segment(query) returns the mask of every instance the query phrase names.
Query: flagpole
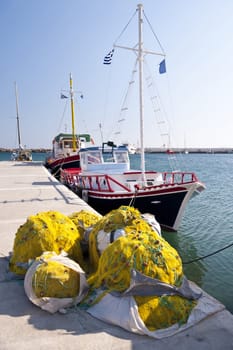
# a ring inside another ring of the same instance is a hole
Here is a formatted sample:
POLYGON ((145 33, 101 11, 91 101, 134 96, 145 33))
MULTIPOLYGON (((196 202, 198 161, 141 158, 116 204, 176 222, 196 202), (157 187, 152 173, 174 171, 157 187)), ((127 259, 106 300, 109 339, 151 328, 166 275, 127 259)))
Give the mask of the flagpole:
MULTIPOLYGON (((143 86, 143 69, 144 55, 149 54, 157 55, 165 57, 165 53, 151 52, 153 51, 144 50, 143 45, 143 7, 142 3, 137 5, 138 17, 138 35, 139 39, 138 41, 138 45, 132 48, 120 45, 116 45, 114 42, 113 48, 107 55, 104 59, 104 64, 111 64, 114 48, 120 48, 129 50, 137 52, 137 57, 139 68, 139 102, 140 124, 140 137, 141 159, 142 185, 146 185, 145 164, 145 160, 144 137, 144 109, 143 86)), ((159 65, 159 71, 161 74, 166 72, 165 58, 159 65)), ((160 48, 161 46, 159 42, 160 48)), ((153 30, 152 31, 154 34, 153 30)))
POLYGON ((142 10, 143 6, 142 4, 138 4, 138 19, 139 29, 138 27, 139 33, 138 55, 139 69, 139 95, 140 107, 139 105, 140 111, 140 131, 141 153, 141 162, 142 180, 142 184, 145 185, 146 184, 145 169, 145 163, 144 142, 144 111, 143 90, 143 40, 142 25, 143 21, 142 16, 142 10))
POLYGON ((77 151, 76 150, 76 140, 75 129, 75 125, 74 118, 75 120, 74 105, 74 100, 73 95, 74 97, 73 86, 72 76, 70 72, 70 90, 71 106, 72 123, 72 142, 73 152, 77 151))

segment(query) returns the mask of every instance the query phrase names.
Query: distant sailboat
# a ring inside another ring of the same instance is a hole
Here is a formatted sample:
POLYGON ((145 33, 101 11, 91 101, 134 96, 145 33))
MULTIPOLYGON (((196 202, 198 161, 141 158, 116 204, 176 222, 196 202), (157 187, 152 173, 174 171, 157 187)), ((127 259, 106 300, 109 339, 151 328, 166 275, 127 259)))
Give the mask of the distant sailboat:
POLYGON ((32 161, 32 155, 31 150, 27 149, 26 149, 22 146, 21 139, 20 127, 19 116, 18 98, 18 94, 17 85, 15 81, 15 88, 16 106, 16 113, 17 127, 18 145, 18 149, 17 149, 13 151, 11 156, 11 160, 18 161, 32 161))

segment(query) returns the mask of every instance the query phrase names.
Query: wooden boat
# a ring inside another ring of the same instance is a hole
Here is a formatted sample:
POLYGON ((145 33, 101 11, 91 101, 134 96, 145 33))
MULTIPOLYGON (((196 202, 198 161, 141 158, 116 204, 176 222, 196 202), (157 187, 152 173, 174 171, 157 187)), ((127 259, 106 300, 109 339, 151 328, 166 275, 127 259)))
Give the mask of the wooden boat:
MULTIPOLYGON (((140 132, 140 148, 141 166, 140 170, 134 170, 130 169, 129 157, 127 149, 123 147, 117 147, 111 142, 107 144, 111 147, 111 151, 106 152, 104 145, 99 148, 88 148, 80 150, 80 169, 65 169, 61 171, 61 181, 74 191, 100 213, 105 214, 111 210, 116 209, 122 205, 133 206, 138 209, 141 213, 148 213, 153 214, 162 227, 170 230, 177 231, 179 227, 185 209, 189 201, 195 194, 199 194, 205 187, 198 179, 196 175, 192 172, 173 171, 169 172, 145 171, 145 162, 143 124, 144 120, 143 101, 143 87, 142 66, 144 54, 142 39, 142 7, 141 3, 138 7, 139 35, 139 43, 137 47, 133 46, 132 51, 138 55, 139 73, 139 89, 140 132)), ((113 47, 121 47, 116 45, 113 47)))
POLYGON ((145 171, 144 175, 140 170, 131 170, 129 161, 128 150, 121 146, 107 150, 103 147, 93 147, 80 150, 80 169, 61 169, 61 182, 66 185, 87 202, 92 207, 103 215, 113 209, 116 209, 122 205, 133 206, 138 209, 142 213, 148 213, 153 214, 162 227, 171 230, 176 231, 179 227, 185 208, 190 198, 204 189, 204 185, 199 181, 194 173, 188 172, 167 172, 145 171))
MULTIPOLYGON (((71 106, 72 128, 72 133, 60 133, 54 137, 52 144, 52 152, 46 158, 45 162, 45 166, 50 170, 53 175, 59 179, 60 175, 60 170, 74 167, 79 168, 80 164, 79 159, 79 150, 87 144, 92 143, 91 135, 87 134, 75 134, 75 123, 74 102, 73 81, 70 73, 70 96, 71 106)), ((62 95, 63 96, 66 98, 66 96, 62 95)))

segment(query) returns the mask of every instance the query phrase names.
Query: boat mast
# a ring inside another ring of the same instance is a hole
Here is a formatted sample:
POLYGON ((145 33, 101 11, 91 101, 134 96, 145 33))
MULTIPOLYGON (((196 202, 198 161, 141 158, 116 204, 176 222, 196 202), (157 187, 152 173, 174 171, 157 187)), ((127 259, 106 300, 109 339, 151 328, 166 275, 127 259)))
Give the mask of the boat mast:
POLYGON ((75 130, 75 126, 74 119, 75 121, 74 104, 74 98, 73 85, 72 76, 70 72, 70 90, 71 106, 72 123, 72 145, 74 153, 76 150, 76 139, 75 130))
POLYGON ((144 109, 143 86, 143 69, 144 55, 148 54, 157 55, 165 57, 164 53, 155 52, 146 50, 144 50, 143 43, 143 7, 142 3, 137 5, 138 17, 138 34, 139 38, 138 43, 138 47, 134 47, 132 48, 120 45, 114 44, 114 47, 125 49, 133 51, 137 53, 137 57, 139 68, 139 101, 140 123, 140 139, 141 159, 142 184, 146 186, 145 165, 145 161, 144 138, 144 109))
POLYGON ((19 116, 18 100, 18 94, 17 85, 15 81, 15 89, 16 105, 16 113, 17 125, 18 141, 19 149, 21 149, 21 138, 20 131, 19 116))
POLYGON ((144 186, 146 184, 145 169, 145 162, 144 141, 144 110, 143 89, 143 34, 142 27, 143 23, 142 14, 143 6, 142 4, 138 4, 138 22, 139 28, 138 26, 139 34, 138 52, 139 74, 139 92, 140 114, 140 132, 141 154, 141 162, 142 180, 144 186))

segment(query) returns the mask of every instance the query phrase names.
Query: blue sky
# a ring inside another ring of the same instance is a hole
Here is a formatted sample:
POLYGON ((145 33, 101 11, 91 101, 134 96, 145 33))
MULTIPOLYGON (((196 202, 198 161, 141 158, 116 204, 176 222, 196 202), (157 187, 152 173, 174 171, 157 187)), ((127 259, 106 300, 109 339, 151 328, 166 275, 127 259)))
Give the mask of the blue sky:
MULTIPOLYGON (((0 77, 0 147, 17 147, 16 126, 16 115, 14 82, 17 82, 19 97, 19 109, 22 143, 32 148, 51 147, 52 139, 58 132, 71 131, 70 107, 66 100, 60 100, 60 91, 69 89, 69 74, 72 73, 74 88, 77 93, 75 99, 76 129, 77 133, 90 132, 98 145, 101 141, 101 135, 99 126, 101 122, 104 141, 112 139, 118 143, 127 141, 139 144, 139 122, 137 100, 138 89, 136 80, 134 89, 127 104, 128 112, 122 117, 120 111, 130 79, 135 59, 134 53, 116 49, 110 66, 103 65, 103 58, 111 49, 114 42, 136 10, 138 1, 132 0, 88 0, 0 0, 0 36, 1 40, 0 77), (124 123, 118 123, 118 119, 125 119, 124 123), (85 98, 80 98, 81 92, 85 98)), ((145 146, 160 147, 170 141, 173 147, 233 147, 233 72, 232 68, 233 46, 233 0, 143 0, 143 4, 145 12, 166 53, 167 74, 158 75, 158 64, 162 58, 151 56, 145 57, 153 77, 153 91, 148 91, 145 82, 145 146), (150 106, 154 91, 158 90, 156 97, 160 96, 165 113, 163 126, 161 128, 162 108, 154 114, 150 106), (165 133, 170 136, 160 136, 165 133)), ((137 16, 135 16, 124 34, 118 44, 133 46, 137 43, 137 16)), ((145 21, 144 46, 148 49, 158 51, 159 48, 145 21)))

